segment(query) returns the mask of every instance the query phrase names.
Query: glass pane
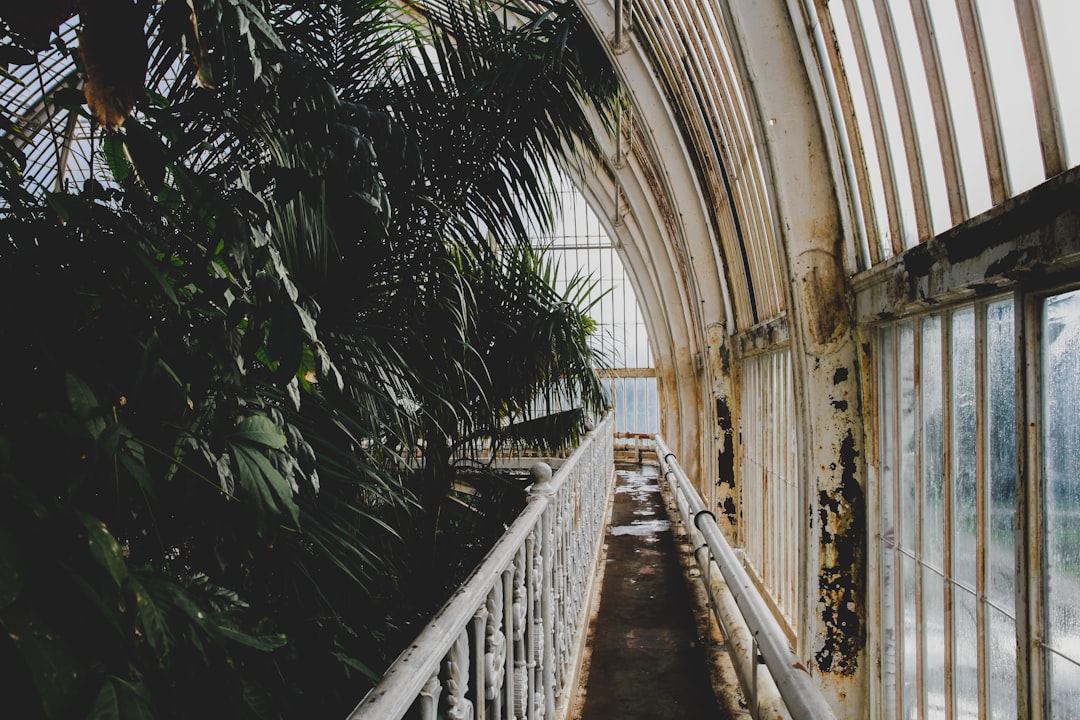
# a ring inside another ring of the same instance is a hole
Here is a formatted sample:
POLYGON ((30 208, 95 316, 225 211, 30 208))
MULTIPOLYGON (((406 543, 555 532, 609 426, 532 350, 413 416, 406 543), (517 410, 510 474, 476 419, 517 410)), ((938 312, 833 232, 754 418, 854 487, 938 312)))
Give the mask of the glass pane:
POLYGON ((929 8, 953 121, 955 137, 968 205, 968 215, 974 216, 990 208, 991 198, 982 139, 969 66, 955 3, 951 2, 928 2, 929 8))
POLYGON ((1068 660, 1053 654, 1050 659, 1049 681, 1051 686, 1051 695, 1050 700, 1051 706, 1050 717, 1054 720, 1080 720, 1080 667, 1068 660))
POLYGON ((1013 618, 1002 614, 994 608, 990 608, 990 633, 988 639, 990 655, 989 716, 994 720, 1012 720, 1017 717, 1016 630, 1013 618))
POLYGON ((954 720, 979 720, 978 686, 979 671, 978 666, 978 639, 975 594, 956 587, 954 597, 954 612, 953 616, 954 630, 954 720))
POLYGON ((1005 610, 1010 617, 1015 617, 1015 565, 1014 520, 1016 503, 1015 343, 1014 334, 1013 303, 1011 299, 989 305, 986 311, 987 333, 986 401, 988 414, 987 429, 987 503, 990 516, 987 535, 989 572, 986 592, 991 601, 1005 610))
POLYGON ((915 457, 915 395, 914 372, 914 337, 912 324, 909 322, 899 325, 899 354, 898 358, 900 389, 899 399, 900 453, 900 546, 912 553, 915 551, 915 532, 916 528, 915 511, 916 506, 915 457))
POLYGON ((1080 25, 1080 4, 1073 0, 1041 0, 1040 4, 1044 20, 1044 30, 1047 39, 1048 51, 1056 85, 1057 97, 1065 134, 1068 166, 1080 165, 1080 84, 1075 81, 1075 70, 1080 66, 1080 43, 1076 43, 1076 30, 1080 25))
POLYGON ((922 512, 923 516, 922 557, 924 562, 939 571, 944 569, 944 548, 945 534, 944 525, 943 430, 941 318, 935 315, 927 318, 922 322, 921 387, 922 434, 922 512))
POLYGON ((944 583, 941 575, 927 568, 923 568, 922 578, 923 602, 923 650, 924 654, 923 679, 927 718, 945 718, 945 677, 946 673, 945 656, 945 648, 947 637, 945 633, 944 583))
POLYGON ((878 89, 882 115, 885 127, 885 134, 892 164, 897 198, 901 215, 903 247, 911 247, 919 243, 915 219, 914 200, 910 190, 911 182, 899 117, 894 86, 891 77, 878 19, 873 4, 863 2, 857 4, 865 34, 873 72, 878 89))
POLYGON ((880 469, 878 491, 881 542, 880 573, 881 637, 882 649, 882 710, 884 720, 895 720, 897 691, 897 654, 898 650, 896 604, 896 552, 894 548, 897 539, 895 524, 896 513, 894 488, 897 445, 895 432, 897 412, 896 382, 898 369, 896 364, 894 327, 880 329, 878 347, 878 395, 880 402, 877 419, 878 426, 880 469))
POLYGON ((1027 190, 1045 179, 1035 122, 1032 94, 1015 11, 1014 0, 976 0, 999 117, 1012 190, 1014 194, 1027 190))
POLYGON ((976 471, 976 409, 975 386, 976 374, 972 369, 976 367, 974 327, 974 308, 969 308, 952 314, 951 365, 952 395, 951 442, 952 474, 952 574, 956 581, 975 591, 977 582, 976 471))
MULTIPOLYGON (((1042 366, 1043 374, 1043 465, 1045 496, 1047 579, 1046 636, 1048 645, 1075 661, 1080 661, 1080 605, 1075 601, 1080 595, 1080 391, 1076 380, 1080 377, 1080 291, 1047 298, 1043 308, 1042 366)), ((1080 675, 1070 663, 1054 657, 1051 664, 1049 695, 1053 717, 1080 717, 1080 675)))
POLYGON ((916 634, 917 630, 916 607, 915 563, 913 558, 902 554, 902 614, 903 630, 901 639, 902 647, 902 679, 903 685, 902 696, 903 710, 902 717, 906 720, 916 720, 918 703, 917 664, 917 651, 916 634))
POLYGON ((933 233, 940 233, 952 226, 946 183, 932 102, 926 77, 926 72, 911 11, 910 0, 888 0, 909 95, 911 108, 929 202, 933 233))

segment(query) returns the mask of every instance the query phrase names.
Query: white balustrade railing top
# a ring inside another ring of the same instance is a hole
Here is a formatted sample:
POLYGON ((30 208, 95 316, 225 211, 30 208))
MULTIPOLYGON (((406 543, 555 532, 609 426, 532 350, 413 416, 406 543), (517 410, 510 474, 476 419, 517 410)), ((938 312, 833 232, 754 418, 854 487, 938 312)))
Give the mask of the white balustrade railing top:
POLYGON ((459 589, 349 715, 349 720, 399 720, 412 710, 422 720, 444 716, 453 720, 554 720, 567 717, 580 662, 596 566, 603 537, 606 511, 614 478, 613 415, 609 415, 590 432, 554 475, 546 462, 533 465, 534 480, 526 508, 459 589))

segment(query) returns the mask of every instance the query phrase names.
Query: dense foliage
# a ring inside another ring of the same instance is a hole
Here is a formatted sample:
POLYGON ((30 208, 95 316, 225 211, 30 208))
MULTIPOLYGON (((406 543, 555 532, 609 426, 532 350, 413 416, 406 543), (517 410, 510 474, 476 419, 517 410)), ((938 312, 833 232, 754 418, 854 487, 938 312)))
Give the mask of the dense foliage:
POLYGON ((568 442, 604 404, 590 341, 584 278, 556 292, 553 267, 527 247, 526 229, 550 221, 550 167, 585 160, 596 150, 592 126, 609 127, 617 87, 597 42, 571 1, 528 3, 529 9, 460 2, 422 22, 391 10, 397 3, 230 0, 46 0, 0 11, 0 82, 19 82, 19 68, 67 63, 41 106, 49 115, 86 118, 92 126, 90 175, 42 189, 26 159, 35 142, 64 143, 0 106, 0 370, 7 383, 0 400, 0 662, 5 671, 5 714, 14 717, 294 717, 348 712, 412 626, 455 578, 431 570, 477 550, 475 516, 500 519, 520 487, 463 462, 485 442, 568 442), (484 513, 451 514, 455 536, 442 512, 455 476, 466 470, 479 489, 484 513), (79 32, 74 48, 62 39, 70 26, 79 32))

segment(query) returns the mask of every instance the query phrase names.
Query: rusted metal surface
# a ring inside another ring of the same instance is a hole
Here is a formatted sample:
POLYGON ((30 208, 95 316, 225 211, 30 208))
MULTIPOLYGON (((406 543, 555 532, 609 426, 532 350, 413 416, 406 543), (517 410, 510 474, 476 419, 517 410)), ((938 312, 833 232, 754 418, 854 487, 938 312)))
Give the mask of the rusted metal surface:
POLYGON ((904 253, 888 263, 860 275, 855 282, 858 318, 864 322, 884 321, 951 301, 991 296, 1018 282, 1048 285, 1054 276, 1074 271, 1080 266, 1080 168, 1073 168, 1038 187, 1014 198, 904 253))

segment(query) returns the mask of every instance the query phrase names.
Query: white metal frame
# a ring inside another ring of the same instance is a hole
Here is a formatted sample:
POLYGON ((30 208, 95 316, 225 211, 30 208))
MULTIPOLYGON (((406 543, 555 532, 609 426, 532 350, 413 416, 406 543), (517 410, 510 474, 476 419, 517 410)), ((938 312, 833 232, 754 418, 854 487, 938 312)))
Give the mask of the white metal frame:
POLYGON ((349 720, 398 720, 416 706, 420 720, 434 720, 441 715, 455 720, 554 720, 567 717, 576 689, 596 572, 614 479, 613 417, 610 413, 585 438, 552 478, 550 467, 540 462, 534 468, 529 504, 469 578, 349 715, 349 720))

